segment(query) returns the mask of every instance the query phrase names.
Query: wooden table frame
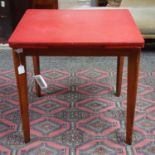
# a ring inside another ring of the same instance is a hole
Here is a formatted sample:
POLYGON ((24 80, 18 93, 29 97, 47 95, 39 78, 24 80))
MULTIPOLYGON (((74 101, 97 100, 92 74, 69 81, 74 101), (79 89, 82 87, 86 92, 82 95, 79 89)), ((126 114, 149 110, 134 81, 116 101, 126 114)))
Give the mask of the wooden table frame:
MULTIPOLYGON (((126 133, 126 143, 131 145, 132 141, 132 136, 134 119, 134 115, 136 100, 137 89, 138 77, 139 66, 140 54, 140 48, 134 47, 122 47, 118 48, 112 47, 97 47, 97 46, 92 48, 80 47, 63 47, 37 48, 24 48, 22 53, 20 53, 20 61, 18 54, 17 54, 15 49, 13 50, 13 54, 14 64, 17 82, 18 89, 19 93, 20 105, 22 119, 24 134, 24 139, 25 143, 29 142, 30 140, 30 128, 28 106, 28 97, 27 80, 27 76, 26 72, 23 74, 18 74, 18 70, 17 69, 21 61, 22 65, 26 68, 26 56, 33 56, 34 66, 34 70, 35 74, 39 74, 40 73, 39 62, 39 56, 117 56, 118 60, 117 67, 117 74, 116 91, 116 95, 120 97, 121 89, 122 78, 123 68, 124 56, 128 56, 128 79, 127 84, 128 82, 127 95, 127 102, 126 133)), ((41 96, 40 88, 36 85, 36 92, 38 96, 41 96)))

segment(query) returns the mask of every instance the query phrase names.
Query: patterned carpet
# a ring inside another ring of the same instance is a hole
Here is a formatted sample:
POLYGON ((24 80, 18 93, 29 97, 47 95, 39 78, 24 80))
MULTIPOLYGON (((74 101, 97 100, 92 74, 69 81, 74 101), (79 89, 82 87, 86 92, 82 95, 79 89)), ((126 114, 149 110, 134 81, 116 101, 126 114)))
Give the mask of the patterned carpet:
POLYGON ((48 89, 43 92, 43 96, 39 98, 35 96, 32 76, 33 74, 31 62, 31 58, 27 58, 28 64, 28 83, 31 130, 31 142, 27 144, 23 143, 22 127, 19 109, 19 104, 11 53, 9 50, 0 50, 0 124, 0 155, 84 155, 155 155, 155 64, 155 52, 143 52, 141 58, 141 68, 140 72, 138 94, 135 119, 133 139, 133 144, 130 146, 125 144, 125 131, 126 99, 126 67, 124 67, 124 72, 122 90, 122 94, 119 98, 114 95, 115 91, 116 65, 116 57, 42 57, 41 58, 41 66, 42 74, 47 82, 48 84, 48 89))

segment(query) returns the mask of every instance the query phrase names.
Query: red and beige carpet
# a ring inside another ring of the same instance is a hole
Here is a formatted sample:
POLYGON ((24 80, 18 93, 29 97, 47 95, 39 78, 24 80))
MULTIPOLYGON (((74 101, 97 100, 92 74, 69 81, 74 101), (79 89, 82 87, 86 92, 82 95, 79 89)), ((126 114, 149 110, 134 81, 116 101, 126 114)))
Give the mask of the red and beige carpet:
POLYGON ((141 60, 141 66, 139 78, 138 93, 134 127, 133 142, 131 146, 125 144, 126 104, 126 92, 127 68, 125 64, 124 70, 122 90, 122 94, 119 98, 115 96, 116 66, 116 57, 45 57, 41 57, 41 66, 42 74, 48 84, 48 88, 42 92, 42 97, 36 97, 34 91, 33 71, 31 58, 27 58, 28 66, 28 80, 30 124, 31 128, 31 142, 27 144, 24 144, 21 120, 19 108, 19 102, 11 54, 11 50, 0 50, 0 155, 154 155, 155 153, 155 64, 155 53, 151 52, 142 53, 141 60))

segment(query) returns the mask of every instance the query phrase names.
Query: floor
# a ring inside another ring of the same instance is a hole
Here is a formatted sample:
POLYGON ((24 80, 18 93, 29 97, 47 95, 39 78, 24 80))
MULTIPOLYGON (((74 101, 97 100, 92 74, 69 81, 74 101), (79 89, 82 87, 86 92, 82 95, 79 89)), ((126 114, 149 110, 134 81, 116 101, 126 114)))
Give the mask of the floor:
POLYGON ((48 89, 42 91, 43 96, 39 98, 35 95, 33 75, 32 60, 29 56, 27 60, 29 101, 31 129, 31 140, 28 144, 24 144, 23 137, 18 95, 11 54, 11 50, 0 48, 0 78, 0 155, 86 155, 155 155, 155 79, 155 71, 154 67, 155 61, 155 52, 142 52, 141 59, 141 66, 139 80, 137 102, 133 138, 133 145, 130 146, 125 144, 126 105, 127 71, 127 64, 125 64, 123 78, 122 93, 120 97, 115 97, 116 69, 116 57, 41 57, 41 73, 48 85, 48 89))

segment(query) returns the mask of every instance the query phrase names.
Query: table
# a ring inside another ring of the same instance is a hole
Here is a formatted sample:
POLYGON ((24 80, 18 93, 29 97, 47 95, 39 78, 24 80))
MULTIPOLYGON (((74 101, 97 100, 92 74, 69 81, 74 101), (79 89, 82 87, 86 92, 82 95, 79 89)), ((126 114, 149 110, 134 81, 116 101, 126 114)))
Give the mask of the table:
MULTIPOLYGON (((131 145, 132 141, 132 134, 134 119, 134 115, 136 100, 137 86, 139 66, 140 55, 140 51, 144 44, 144 41, 135 23, 128 10, 58 10, 35 10, 27 10, 20 22, 11 36, 9 40, 9 44, 13 49, 13 55, 16 77, 19 94, 20 104, 21 113, 24 133, 24 137, 25 143, 30 142, 30 130, 28 108, 28 99, 27 86, 26 71, 22 74, 18 74, 18 67, 21 63, 26 70, 26 61, 25 63, 26 56, 33 56, 34 62, 34 66, 35 74, 38 74, 40 72, 39 67, 39 56, 118 56, 118 75, 122 76, 122 71, 123 57, 126 56, 128 57, 128 78, 127 101, 127 112, 126 135, 126 143, 131 145), (20 48, 24 49, 18 54, 16 50, 20 48)), ((117 76, 117 80, 118 96, 120 93, 121 81, 121 77, 117 76)), ((39 96, 40 91, 38 87, 37 91, 39 96)))

